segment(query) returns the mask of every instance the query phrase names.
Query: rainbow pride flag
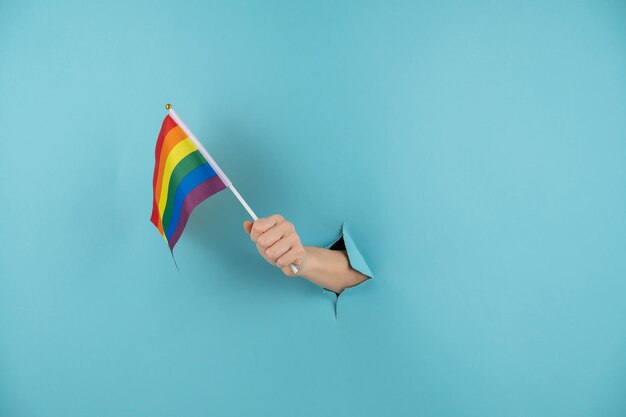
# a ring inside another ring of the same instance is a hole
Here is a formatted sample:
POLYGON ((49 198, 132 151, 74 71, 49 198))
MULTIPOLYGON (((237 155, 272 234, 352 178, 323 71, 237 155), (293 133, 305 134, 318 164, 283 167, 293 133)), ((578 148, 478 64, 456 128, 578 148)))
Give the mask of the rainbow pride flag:
POLYGON ((155 165, 153 179, 153 208, 150 220, 159 231, 172 252, 180 237, 194 208, 209 197, 230 186, 227 178, 193 135, 171 110, 164 120, 158 137, 155 152, 155 165))

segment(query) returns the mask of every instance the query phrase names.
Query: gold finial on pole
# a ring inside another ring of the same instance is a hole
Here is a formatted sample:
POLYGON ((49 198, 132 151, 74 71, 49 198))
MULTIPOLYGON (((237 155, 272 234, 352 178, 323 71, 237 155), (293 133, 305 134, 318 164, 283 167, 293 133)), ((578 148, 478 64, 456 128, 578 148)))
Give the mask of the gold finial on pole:
POLYGON ((165 106, 166 110, 170 110, 172 107, 173 106, 169 103, 168 102, 165 106))

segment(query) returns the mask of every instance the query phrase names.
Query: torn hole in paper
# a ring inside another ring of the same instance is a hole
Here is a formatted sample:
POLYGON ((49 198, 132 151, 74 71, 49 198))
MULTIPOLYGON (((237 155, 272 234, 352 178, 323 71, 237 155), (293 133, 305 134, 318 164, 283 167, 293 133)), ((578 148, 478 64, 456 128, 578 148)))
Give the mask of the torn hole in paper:
POLYGON ((374 277, 367 263, 356 245, 349 232, 347 224, 343 222, 339 235, 333 242, 325 246, 323 248, 334 250, 345 250, 351 267, 355 270, 361 273, 367 277, 367 279, 360 283, 352 287, 348 287, 339 294, 329 289, 324 288, 323 292, 333 298, 335 314, 335 318, 337 318, 338 302, 339 297, 347 291, 358 286, 360 286, 367 282, 374 277))

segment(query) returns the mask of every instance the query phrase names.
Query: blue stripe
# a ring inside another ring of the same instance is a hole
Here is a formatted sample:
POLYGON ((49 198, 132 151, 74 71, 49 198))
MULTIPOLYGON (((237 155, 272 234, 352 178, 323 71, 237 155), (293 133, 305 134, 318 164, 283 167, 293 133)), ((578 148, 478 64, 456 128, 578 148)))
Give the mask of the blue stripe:
POLYGON ((166 233, 168 241, 174 232, 179 221, 182 207, 186 197, 193 189, 208 179, 216 175, 216 174, 209 164, 203 164, 192 171, 180 182, 175 194, 174 207, 168 229, 166 233))

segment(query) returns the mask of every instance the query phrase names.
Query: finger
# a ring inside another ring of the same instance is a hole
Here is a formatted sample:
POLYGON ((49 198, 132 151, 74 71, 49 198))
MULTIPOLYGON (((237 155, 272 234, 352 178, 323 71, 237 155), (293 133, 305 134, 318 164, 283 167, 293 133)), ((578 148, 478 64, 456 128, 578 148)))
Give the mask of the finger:
POLYGON ((271 263, 275 264, 276 260, 288 251, 295 244, 295 240, 292 238, 285 238, 280 240, 270 247, 264 250, 263 254, 271 263))
POLYGON ((250 236, 255 243, 259 235, 263 233, 280 222, 284 221, 284 218, 280 215, 278 214, 264 218, 257 219, 252 226, 252 230, 250 236))
POLYGON ((253 223, 252 221, 244 221, 243 226, 245 232, 246 232, 249 236, 251 231, 253 223))
POLYGON ((276 260, 276 266, 280 267, 284 271, 285 267, 293 274, 289 265, 292 264, 297 267, 300 273, 304 256, 304 248, 300 246, 298 247, 293 247, 281 256, 276 260))
POLYGON ((285 221, 278 224, 263 233, 257 238, 256 243, 262 248, 266 249, 270 247, 277 242, 282 238, 285 237, 295 231, 293 226, 289 221, 285 221))
POLYGON ((284 275, 291 277, 296 276, 300 274, 300 269, 298 268, 297 267, 298 271, 294 273, 289 266, 285 267, 281 268, 281 272, 282 271, 284 275))

